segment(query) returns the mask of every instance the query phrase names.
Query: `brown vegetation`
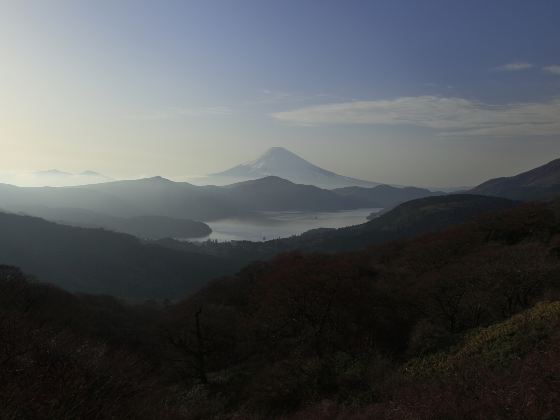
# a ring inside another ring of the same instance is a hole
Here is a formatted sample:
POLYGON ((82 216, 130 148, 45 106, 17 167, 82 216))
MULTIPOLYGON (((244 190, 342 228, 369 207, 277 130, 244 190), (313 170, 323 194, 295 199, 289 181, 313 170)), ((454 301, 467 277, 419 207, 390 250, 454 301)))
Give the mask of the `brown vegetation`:
POLYGON ((488 216, 440 233, 375 246, 359 252, 331 255, 290 253, 268 262, 252 264, 235 276, 217 280, 198 293, 177 304, 166 307, 148 305, 129 307, 110 298, 75 296, 24 281, 17 269, 2 268, 0 368, 4 379, 0 384, 0 418, 48 417, 53 418, 293 418, 466 419, 557 418, 560 401, 560 306, 560 213, 558 204, 532 204, 488 216))

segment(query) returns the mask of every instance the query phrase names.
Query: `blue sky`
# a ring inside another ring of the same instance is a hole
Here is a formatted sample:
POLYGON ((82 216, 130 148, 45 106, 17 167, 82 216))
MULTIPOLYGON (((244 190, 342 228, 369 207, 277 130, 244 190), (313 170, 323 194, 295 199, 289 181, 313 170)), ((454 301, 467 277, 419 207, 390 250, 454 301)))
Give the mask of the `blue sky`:
POLYGON ((115 176, 160 175, 178 178, 214 172, 253 158, 270 146, 284 146, 320 165, 351 176, 392 183, 430 185, 470 185, 490 177, 515 173, 560 156, 560 3, 556 1, 487 1, 243 0, 133 0, 21 0, 0 2, 0 141, 4 151, 0 163, 7 172, 57 168, 74 171, 92 168, 115 176))

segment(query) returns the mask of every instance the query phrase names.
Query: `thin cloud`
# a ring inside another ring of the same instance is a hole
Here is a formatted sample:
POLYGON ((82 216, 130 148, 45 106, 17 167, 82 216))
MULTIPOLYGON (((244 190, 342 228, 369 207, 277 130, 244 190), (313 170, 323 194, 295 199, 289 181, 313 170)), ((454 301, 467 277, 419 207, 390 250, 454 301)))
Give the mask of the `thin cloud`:
POLYGON ((185 117, 196 117, 219 116, 228 116, 234 114, 234 110, 231 108, 223 106, 216 106, 212 107, 186 108, 172 107, 161 111, 148 113, 129 115, 128 117, 132 119, 145 120, 164 120, 175 119, 185 117))
POLYGON ((456 97, 419 96, 415 97, 404 97, 391 100, 359 101, 312 106, 271 114, 273 118, 286 123, 311 126, 341 124, 360 124, 422 127, 432 129, 442 135, 493 136, 546 135, 560 134, 560 98, 547 102, 521 103, 513 103, 501 105, 492 105, 456 97))
POLYGON ((553 65, 549 66, 543 67, 543 70, 549 73, 555 74, 556 75, 560 75, 560 65, 553 65))
POLYGON ((300 93, 262 89, 256 98, 245 102, 239 105, 248 107, 255 106, 268 105, 275 106, 273 105, 291 104, 307 102, 315 102, 321 100, 331 100, 341 99, 340 97, 330 94, 311 94, 305 95, 300 93))
POLYGON ((231 108, 224 106, 213 106, 215 107, 191 108, 174 108, 172 109, 177 115, 182 116, 222 116, 231 115, 235 112, 231 108))
POLYGON ((522 71, 530 69, 534 67, 534 65, 530 63, 526 62, 511 62, 513 63, 509 63, 496 67, 495 70, 500 71, 511 72, 522 71))

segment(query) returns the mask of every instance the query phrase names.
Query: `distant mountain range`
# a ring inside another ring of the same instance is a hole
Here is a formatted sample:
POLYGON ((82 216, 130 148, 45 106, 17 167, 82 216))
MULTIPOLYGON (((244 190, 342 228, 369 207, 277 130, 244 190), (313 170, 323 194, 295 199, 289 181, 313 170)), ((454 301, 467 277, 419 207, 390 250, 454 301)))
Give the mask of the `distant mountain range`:
MULTIPOLYGON (((271 257, 277 253, 297 249, 309 251, 331 251, 350 250, 385 241, 436 230, 461 222, 485 212, 513 207, 519 203, 505 198, 524 200, 549 198, 560 194, 560 159, 514 177, 491 180, 471 190, 470 194, 448 195, 417 188, 399 188, 382 185, 368 188, 350 187, 328 190, 309 185, 295 184, 287 180, 272 176, 225 186, 199 186, 175 182, 159 177, 128 181, 118 181, 84 186, 51 188, 25 188, 0 184, 0 209, 25 213, 75 225, 102 227, 147 238, 188 235, 201 236, 210 232, 205 224, 189 220, 209 220, 226 217, 249 217, 261 211, 274 210, 302 211, 341 210, 362 207, 397 207, 362 225, 340 229, 318 229, 295 237, 261 243, 247 243, 204 245, 182 244, 172 241, 161 241, 162 245, 184 251, 189 255, 205 255, 220 258, 219 264, 232 268, 253 259, 271 257)), ((43 261, 41 249, 54 252, 50 261, 67 254, 75 247, 77 265, 84 256, 78 256, 90 239, 92 248, 99 238, 138 247, 142 244, 131 237, 95 230, 66 227, 23 216, 3 215, 2 261, 33 269, 38 261, 43 261), (69 239, 60 249, 53 237, 69 239), (50 242, 43 242, 52 235, 50 242)), ((53 279, 59 274, 61 279, 71 278, 61 267, 51 272, 46 264, 37 274, 48 274, 45 279, 53 279)), ((206 266, 195 265, 203 278, 211 278, 206 266)), ((74 290, 89 289, 72 283, 62 285, 74 290)), ((127 251, 119 245, 114 254, 125 255, 127 251)), ((75 274, 76 267, 72 264, 66 268, 75 274)), ((140 247, 138 253, 149 252, 140 247)), ((60 257, 61 266, 67 259, 60 257)), ((96 258, 111 258, 104 254, 96 258)))
POLYGON ((242 182, 226 186, 197 186, 182 182, 175 182, 159 177, 127 181, 120 181, 71 187, 22 187, 0 184, 0 208, 7 211, 42 217, 52 221, 87 227, 101 227, 152 239, 171 236, 184 238, 201 236, 210 230, 207 226, 194 221, 209 221, 226 218, 240 218, 257 217, 262 211, 334 211, 378 207, 387 208, 410 199, 437 194, 425 189, 378 186, 371 188, 357 187, 329 190, 310 185, 297 184, 275 176, 269 176, 261 179, 242 182))
POLYGON ((30 173, 8 174, 0 174, 0 182, 24 186, 34 186, 38 187, 47 186, 56 187, 82 185, 92 184, 112 181, 113 179, 97 172, 89 170, 77 173, 72 173, 61 171, 57 169, 49 169, 51 170, 39 171, 30 173))
POLYGON ((113 179, 97 172, 88 170, 78 173, 69 173, 53 169, 51 170, 34 172, 32 175, 36 178, 38 182, 45 186, 63 186, 82 185, 100 183, 113 181, 113 179))
POLYGON ((288 150, 281 147, 272 147, 257 159, 234 167, 219 173, 212 174, 205 178, 199 179, 197 183, 224 185, 248 180, 252 180, 270 176, 275 176, 300 184, 312 185, 328 189, 351 186, 372 187, 380 184, 379 183, 343 176, 321 168, 309 162, 288 150))
POLYGON ((544 165, 512 177, 503 177, 489 180, 470 190, 470 193, 496 196, 519 200, 545 200, 554 198, 560 194, 560 159, 556 159, 544 165))

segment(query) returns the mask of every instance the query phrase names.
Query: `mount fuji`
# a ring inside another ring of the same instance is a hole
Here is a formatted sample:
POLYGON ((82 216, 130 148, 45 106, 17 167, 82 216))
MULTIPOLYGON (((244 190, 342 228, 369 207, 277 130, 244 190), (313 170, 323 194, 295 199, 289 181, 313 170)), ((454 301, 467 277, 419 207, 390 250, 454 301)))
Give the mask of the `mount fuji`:
POLYGON ((272 147, 255 160, 235 166, 225 171, 213 174, 203 179, 204 182, 219 185, 224 185, 242 181, 252 180, 270 176, 276 176, 298 184, 307 184, 329 189, 352 186, 371 187, 379 185, 379 183, 343 176, 321 168, 309 162, 283 147, 272 147))

